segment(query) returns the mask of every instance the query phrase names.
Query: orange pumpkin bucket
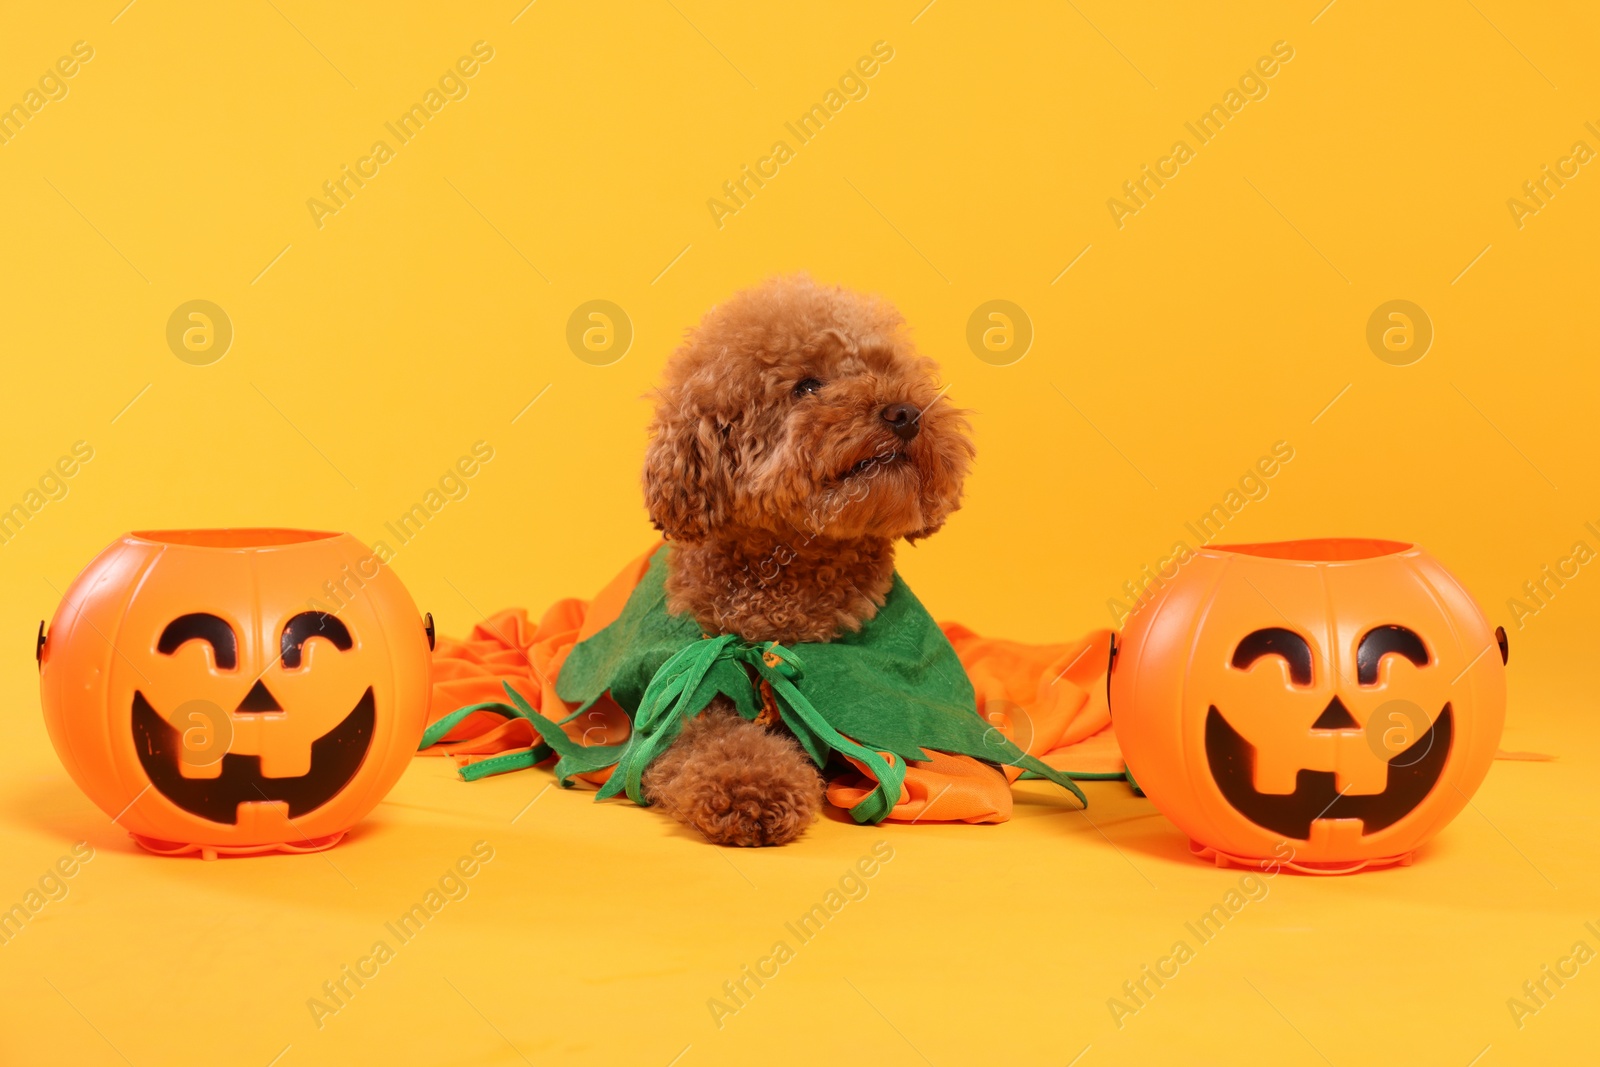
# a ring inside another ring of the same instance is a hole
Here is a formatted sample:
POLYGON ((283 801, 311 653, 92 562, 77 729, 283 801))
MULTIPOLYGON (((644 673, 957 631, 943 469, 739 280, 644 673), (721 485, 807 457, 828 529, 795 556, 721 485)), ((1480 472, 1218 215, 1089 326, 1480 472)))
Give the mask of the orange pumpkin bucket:
POLYGON ((350 534, 281 529, 139 531, 122 537, 101 553, 72 584, 39 643, 42 703, 51 741, 76 784, 146 849, 163 854, 235 854, 318 851, 332 846, 382 799, 404 771, 425 729, 430 689, 432 618, 423 619, 399 579, 350 534))
POLYGON ((1496 751, 1504 719, 1507 642, 1457 580, 1422 548, 1399 542, 1357 538, 1204 547, 1127 620, 1108 682, 1113 720, 1130 772, 1158 809, 1190 836, 1195 853, 1222 863, 1272 863, 1314 873, 1338 873, 1410 861, 1416 850, 1460 811, 1485 777, 1496 751))

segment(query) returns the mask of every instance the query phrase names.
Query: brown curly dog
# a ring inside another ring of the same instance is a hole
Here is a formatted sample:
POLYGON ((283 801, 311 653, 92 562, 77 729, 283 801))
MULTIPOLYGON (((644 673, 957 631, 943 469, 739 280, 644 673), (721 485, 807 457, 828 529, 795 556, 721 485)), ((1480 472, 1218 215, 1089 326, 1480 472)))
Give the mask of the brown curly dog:
MULTIPOLYGON (((674 545, 667 585, 669 611, 693 616, 708 635, 732 633, 747 641, 826 642, 874 617, 891 586, 895 541, 928 537, 959 507, 962 485, 974 452, 963 413, 942 399, 935 362, 915 352, 898 311, 881 299, 815 283, 804 275, 770 280, 711 310, 669 360, 659 389, 643 477, 648 513, 674 545)), ((748 846, 785 844, 803 833, 822 807, 824 784, 814 764, 784 727, 746 720, 719 697, 646 772, 645 797, 717 844, 748 846)))

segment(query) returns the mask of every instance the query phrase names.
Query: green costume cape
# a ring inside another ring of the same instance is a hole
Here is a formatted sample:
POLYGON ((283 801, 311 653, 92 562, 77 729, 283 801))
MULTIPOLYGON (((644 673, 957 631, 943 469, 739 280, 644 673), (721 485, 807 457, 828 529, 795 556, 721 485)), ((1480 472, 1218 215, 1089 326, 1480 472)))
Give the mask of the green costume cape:
POLYGON ((973 687, 948 639, 897 574, 881 610, 859 630, 827 643, 750 644, 731 634, 708 638, 691 616, 669 614, 665 603, 668 545, 657 551, 617 620, 571 649, 555 685, 561 700, 580 704, 563 722, 574 720, 606 693, 631 717, 634 731, 625 743, 591 747, 572 740, 506 684, 513 705, 474 705, 454 711, 429 727, 421 747, 434 743, 470 713, 484 709, 529 719, 545 742, 529 751, 494 757, 462 768, 467 779, 532 765, 557 753, 556 773, 565 787, 574 775, 618 765, 596 799, 623 793, 645 805, 640 783, 645 769, 718 694, 725 695, 744 718, 754 719, 763 709, 759 683, 768 682, 782 720, 820 769, 835 752, 862 763, 879 785, 849 811, 858 822, 880 822, 899 801, 906 762, 928 760, 927 750, 966 755, 993 764, 1012 765, 1059 784, 1087 802, 1068 776, 1027 754, 977 714, 973 687))

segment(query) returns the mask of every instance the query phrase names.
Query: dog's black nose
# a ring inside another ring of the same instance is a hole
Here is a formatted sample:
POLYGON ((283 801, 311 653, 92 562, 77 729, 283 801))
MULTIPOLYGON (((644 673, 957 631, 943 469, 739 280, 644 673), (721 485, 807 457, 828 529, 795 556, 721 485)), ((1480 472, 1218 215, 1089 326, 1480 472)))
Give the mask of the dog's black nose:
POLYGON ((905 403, 897 403, 884 408, 881 413, 882 418, 902 441, 910 443, 917 435, 920 428, 920 411, 913 405, 905 403))

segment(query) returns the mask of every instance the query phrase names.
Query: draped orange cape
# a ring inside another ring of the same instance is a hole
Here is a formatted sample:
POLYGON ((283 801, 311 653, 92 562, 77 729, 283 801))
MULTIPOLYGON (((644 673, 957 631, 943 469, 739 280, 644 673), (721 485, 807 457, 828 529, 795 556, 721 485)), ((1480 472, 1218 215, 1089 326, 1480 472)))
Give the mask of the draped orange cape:
MULTIPOLYGON (((1104 629, 1061 644, 1032 644, 980 636, 959 623, 940 625, 973 682, 978 714, 1029 754, 1058 769, 1083 777, 1121 777, 1125 768, 1110 722, 1104 683, 1112 632, 1104 629)), ((556 695, 556 681, 570 649, 617 618, 660 544, 635 559, 590 600, 571 598, 555 602, 535 624, 525 609, 505 609, 479 623, 465 639, 440 638, 435 653, 430 721, 469 705, 504 701, 507 682, 547 719, 564 720, 573 709, 556 695)), ((1011 784, 1020 770, 985 763, 967 756, 931 752, 931 760, 909 764, 899 800, 887 818, 900 821, 1003 822, 1012 812, 1011 784)), ((528 720, 481 711, 470 714, 425 754, 449 755, 463 764, 534 746, 541 741, 528 720)), ((584 745, 617 744, 629 738, 630 721, 623 709, 604 697, 579 719, 563 725, 568 736, 584 745)), ((827 784, 827 798, 835 806, 851 808, 876 786, 859 763, 855 770, 837 774, 827 784)), ((602 785, 611 772, 607 769, 580 777, 602 785)))

